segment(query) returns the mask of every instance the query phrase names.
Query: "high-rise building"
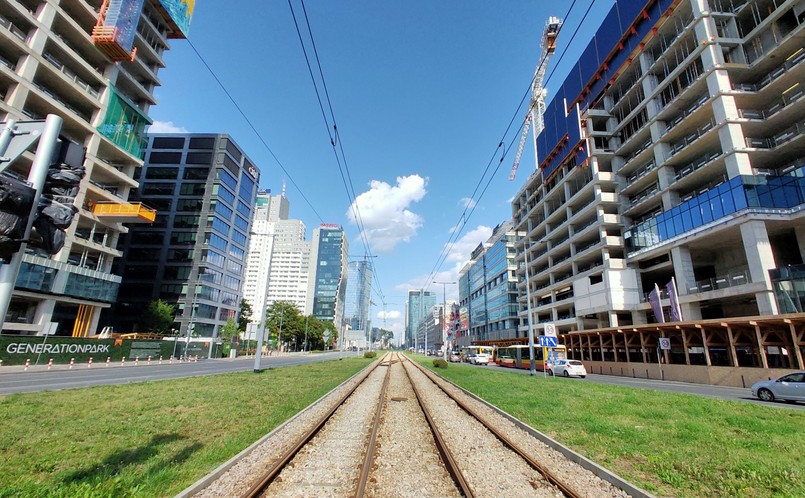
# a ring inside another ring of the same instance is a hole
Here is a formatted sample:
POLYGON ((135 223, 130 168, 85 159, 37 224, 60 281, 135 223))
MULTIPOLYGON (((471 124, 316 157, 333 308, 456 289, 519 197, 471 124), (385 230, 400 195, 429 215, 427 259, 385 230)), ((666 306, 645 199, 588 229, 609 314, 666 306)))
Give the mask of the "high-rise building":
POLYGON ((369 337, 371 327, 370 314, 373 268, 372 262, 366 259, 348 262, 348 274, 345 303, 344 320, 349 327, 349 331, 346 337, 347 345, 355 345, 359 347, 365 347, 369 337))
POLYGON ((435 292, 418 290, 409 290, 406 302, 405 339, 408 347, 414 347, 417 342, 422 342, 423 336, 417 341, 415 336, 421 321, 430 311, 432 307, 436 305, 437 301, 437 297, 435 292))
POLYGON ((516 277, 515 246, 517 239, 516 233, 512 229, 513 225, 511 221, 507 221, 495 227, 490 238, 475 249, 471 255, 471 259, 459 273, 459 292, 460 306, 465 307, 469 310, 468 330, 462 330, 456 342, 460 346, 465 346, 479 340, 489 340, 510 339, 523 335, 518 333, 519 326, 516 277))
MULTIPOLYGON (((525 234, 518 254, 522 327, 526 327, 526 284, 534 323, 553 322, 560 333, 659 322, 778 314, 782 311, 803 311, 802 272, 788 271, 805 261, 805 160, 803 156, 805 49, 801 42, 805 21, 801 2, 762 0, 617 1, 563 83, 555 87, 545 113, 546 128, 537 139, 539 166, 512 201, 516 230, 525 234)), ((727 342, 718 332, 718 343, 734 348, 732 334, 727 342)))
POLYGON ((344 230, 337 224, 322 224, 314 230, 311 247, 310 262, 310 269, 305 314, 311 314, 320 320, 332 322, 339 331, 339 337, 344 338, 341 333, 343 322, 347 282, 347 270, 348 241, 344 230))
POLYGON ((189 329, 197 336, 215 337, 229 318, 236 318, 240 308, 251 224, 259 180, 259 171, 230 136, 223 134, 156 134, 148 136, 147 159, 139 177, 140 187, 132 196, 158 211, 154 224, 134 226, 123 240, 124 256, 120 263, 124 284, 113 312, 105 319, 119 331, 138 331, 142 311, 150 301, 161 299, 177 307, 176 328, 183 335, 189 329))
MULTIPOLYGON (((122 277, 111 273, 113 260, 120 256, 117 239, 128 230, 122 223, 153 221, 154 211, 128 201, 129 192, 137 187, 134 171, 142 165, 145 127, 149 124, 148 109, 155 103, 154 90, 160 84, 157 74, 165 65, 163 54, 169 48, 168 39, 185 37, 194 3, 189 0, 163 0, 151 2, 120 1, 0 1, 0 122, 41 120, 51 113, 64 119, 60 135, 86 147, 85 175, 74 202, 79 211, 67 232, 64 247, 54 256, 32 248, 24 255, 14 293, 3 326, 3 333, 36 334, 55 326, 55 334, 81 337, 96 334, 100 312, 116 300, 122 277)), ((27 176, 34 155, 26 153, 12 165, 11 171, 27 176)))
POLYGON ((305 240, 305 224, 300 220, 288 220, 289 212, 289 202, 283 189, 282 195, 271 196, 270 191, 262 191, 258 193, 248 257, 248 261, 244 286, 244 297, 253 309, 252 317, 254 321, 259 323, 262 318, 264 305, 269 306, 276 301, 286 301, 294 303, 301 313, 305 308, 309 268, 310 242, 305 240))

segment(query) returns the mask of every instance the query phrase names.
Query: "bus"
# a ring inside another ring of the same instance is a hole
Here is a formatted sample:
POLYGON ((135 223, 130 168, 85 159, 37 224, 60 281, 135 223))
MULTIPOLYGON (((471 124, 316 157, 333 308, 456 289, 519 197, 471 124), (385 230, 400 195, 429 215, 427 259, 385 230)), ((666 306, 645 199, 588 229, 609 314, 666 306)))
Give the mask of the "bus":
POLYGON ((460 351, 460 362, 469 362, 468 357, 474 354, 485 353, 489 355, 490 361, 494 361, 495 355, 495 346, 484 346, 472 345, 470 346, 462 347, 460 351))
MULTIPOLYGON (((500 347, 497 349, 495 362, 500 366, 504 367, 530 369, 530 357, 527 345, 510 345, 512 346, 500 347)), ((547 368, 547 364, 553 364, 558 360, 567 358, 566 349, 562 344, 555 347, 543 347, 536 345, 534 346, 535 364, 536 370, 551 373, 549 368, 547 368)))

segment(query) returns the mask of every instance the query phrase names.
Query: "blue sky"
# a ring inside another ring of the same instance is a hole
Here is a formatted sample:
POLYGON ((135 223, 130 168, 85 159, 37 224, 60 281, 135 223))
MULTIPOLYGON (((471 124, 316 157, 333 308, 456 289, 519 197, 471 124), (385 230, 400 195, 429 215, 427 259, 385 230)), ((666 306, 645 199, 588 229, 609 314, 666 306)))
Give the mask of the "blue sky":
MULTIPOLYGON (((539 57, 539 39, 548 16, 564 16, 571 1, 414 1, 402 2, 310 0, 305 3, 361 216, 365 225, 386 307, 374 291, 373 324, 401 332, 406 289, 423 286, 469 202, 478 204, 433 281, 453 281, 472 250, 490 235, 492 227, 512 217, 510 201, 534 167, 532 146, 527 147, 515 182, 508 181, 514 150, 509 153, 479 201, 480 191, 472 195, 494 153, 491 170, 497 167, 501 153, 496 148, 530 82, 539 57)), ((172 41, 156 94, 158 105, 151 110, 155 131, 175 131, 229 133, 261 170, 261 187, 278 194, 285 180, 293 218, 304 220, 310 233, 321 223, 338 223, 348 231, 351 255, 359 259, 366 252, 350 214, 349 203, 287 1, 227 2, 198 1, 188 37, 286 169, 287 176, 184 39, 172 41)), ((578 0, 566 21, 549 72, 558 67, 546 87, 558 87, 613 0, 578 0), (566 45, 591 1, 594 6, 575 39, 566 45), (568 51, 557 67, 559 56, 566 46, 568 51)), ((505 141, 517 140, 525 111, 521 110, 505 141)), ((299 0, 292 2, 302 28, 305 19, 299 0)), ((457 298, 457 285, 447 285, 447 300, 457 298)), ((428 289, 442 293, 442 285, 432 285, 428 289)))

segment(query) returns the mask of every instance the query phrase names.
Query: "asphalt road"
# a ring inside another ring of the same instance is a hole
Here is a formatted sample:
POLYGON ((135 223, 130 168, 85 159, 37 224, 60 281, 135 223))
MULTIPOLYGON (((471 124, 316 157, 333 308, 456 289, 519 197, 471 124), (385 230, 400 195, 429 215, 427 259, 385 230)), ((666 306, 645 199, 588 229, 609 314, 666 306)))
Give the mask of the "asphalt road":
MULTIPOLYGON (((186 363, 164 361, 161 366, 155 360, 148 365, 142 360, 137 367, 130 361, 124 367, 116 363, 108 367, 101 363, 88 368, 85 364, 75 366, 71 369, 64 365, 55 366, 49 371, 45 365, 31 366, 27 372, 20 366, 10 366, 0 367, 0 395, 105 385, 121 384, 210 375, 231 372, 254 371, 254 357, 243 357, 234 359, 217 359, 186 363)), ((354 351, 310 354, 291 354, 280 357, 264 357, 260 360, 262 369, 283 367, 337 359, 357 355, 354 351)))
MULTIPOLYGON (((650 389, 668 392, 697 395, 712 398, 746 402, 763 405, 805 410, 805 403, 801 402, 793 404, 778 402, 767 403, 753 397, 749 388, 741 388, 658 380, 594 374, 588 374, 585 379, 575 378, 548 378, 553 382, 589 382, 635 388, 650 389)), ((490 366, 477 366, 477 368, 486 368, 526 375, 530 374, 529 370, 490 366)), ((538 371, 537 375, 545 375, 538 371)))

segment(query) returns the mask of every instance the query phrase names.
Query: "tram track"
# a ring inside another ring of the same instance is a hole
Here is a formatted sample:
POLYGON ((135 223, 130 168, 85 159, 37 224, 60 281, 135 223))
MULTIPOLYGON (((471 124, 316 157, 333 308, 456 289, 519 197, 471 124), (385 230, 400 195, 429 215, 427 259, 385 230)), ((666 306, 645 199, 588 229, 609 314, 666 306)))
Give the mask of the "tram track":
POLYGON ((308 428, 288 442, 280 454, 244 463, 251 455, 242 454, 209 477, 189 488, 179 496, 331 496, 335 497, 394 496, 404 497, 427 496, 549 496, 564 497, 597 496, 619 497, 648 495, 629 485, 619 489, 570 461, 561 472, 555 472, 553 459, 566 459, 561 455, 548 458, 534 451, 535 443, 519 444, 522 439, 535 439, 526 432, 512 433, 511 424, 453 385, 399 353, 389 353, 333 396, 335 400, 327 400, 327 410, 319 408, 315 423, 308 422, 308 428))

